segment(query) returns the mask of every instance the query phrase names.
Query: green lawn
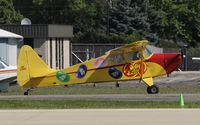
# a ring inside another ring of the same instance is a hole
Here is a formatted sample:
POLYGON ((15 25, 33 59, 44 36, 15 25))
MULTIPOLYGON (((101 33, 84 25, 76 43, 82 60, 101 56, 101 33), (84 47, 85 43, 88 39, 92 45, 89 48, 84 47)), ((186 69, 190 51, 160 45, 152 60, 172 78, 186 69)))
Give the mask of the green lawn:
MULTIPOLYGON (((144 85, 127 85, 125 86, 121 85, 121 87, 117 88, 113 85, 114 86, 108 85, 110 86, 98 86, 98 83, 96 87, 92 87, 92 84, 88 84, 90 85, 78 85, 66 87, 62 86, 50 87, 37 88, 30 92, 30 95, 66 95, 64 94, 71 95, 90 94, 146 94, 146 86, 144 85)), ((163 85, 158 87, 160 88, 159 94, 176 94, 185 93, 189 94, 196 93, 200 93, 200 86, 198 85, 177 86, 176 86, 163 86, 163 85)), ((22 89, 18 86, 13 86, 9 87, 8 93, 1 93, 1 95, 23 95, 23 92, 27 89, 22 89)))
MULTIPOLYGON (((153 101, 105 101, 85 100, 0 100, 0 109, 77 109, 81 108, 85 109, 94 108, 145 108, 200 108, 200 102, 185 102, 185 106, 183 107, 179 106, 179 102, 153 101)), ((38 88, 30 92, 30 95, 49 95, 47 94, 55 95, 74 94, 72 95, 89 94, 146 94, 146 86, 140 86, 134 85, 122 86, 118 88, 114 86, 100 86, 94 87, 93 88, 91 84, 89 85, 80 85, 65 87, 61 86, 53 87, 38 88)), ((164 94, 165 93, 175 94, 176 93, 180 94, 181 93, 200 93, 200 86, 196 85, 197 86, 192 86, 187 85, 189 86, 160 86, 160 93, 164 94)), ((1 93, 1 95, 23 95, 24 90, 23 90, 18 86, 11 86, 8 93, 1 93)))
MULTIPOLYGON (((179 106, 179 103, 177 102, 171 102, 151 101, 92 101, 74 100, 0 100, 0 109, 81 109, 91 109, 96 108, 94 109, 103 108, 113 108, 117 109, 122 108, 182 108, 184 107, 179 106)), ((195 108, 200 108, 200 102, 186 102, 184 108, 195 108)))

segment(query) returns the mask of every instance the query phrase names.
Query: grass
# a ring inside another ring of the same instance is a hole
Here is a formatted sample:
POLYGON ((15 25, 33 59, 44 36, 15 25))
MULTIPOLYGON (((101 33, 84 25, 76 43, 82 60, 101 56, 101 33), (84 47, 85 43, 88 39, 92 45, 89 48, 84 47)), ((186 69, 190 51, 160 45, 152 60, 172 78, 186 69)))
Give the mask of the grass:
MULTIPOLYGON (((0 109, 81 109, 89 109, 93 108, 97 109, 102 108, 112 108, 116 109, 125 108, 200 108, 200 102, 185 102, 185 106, 183 107, 179 106, 179 102, 165 101, 106 101, 84 100, 0 100, 0 109)), ((66 95, 64 94, 72 95, 95 94, 146 94, 146 86, 142 85, 122 85, 118 88, 117 88, 113 85, 97 85, 96 87, 92 87, 92 83, 88 85, 78 85, 66 87, 60 86, 54 87, 50 87, 38 88, 31 92, 30 91, 30 95, 66 95)), ((163 94, 189 93, 200 93, 200 86, 198 85, 176 86, 166 86, 161 85, 159 86, 160 90, 160 93, 163 94)), ((24 90, 23 90, 18 86, 11 86, 8 93, 1 93, 1 95, 23 95, 24 90)))
MULTIPOLYGON (((118 88, 115 87, 115 85, 111 85, 105 86, 107 85, 99 86, 98 83, 96 87, 92 87, 92 83, 91 85, 78 85, 66 87, 61 86, 51 87, 46 87, 34 89, 34 90, 30 92, 30 95, 63 95, 67 94, 68 95, 93 94, 146 94, 146 86, 144 85, 122 85, 118 88)), ((159 88, 160 89, 159 93, 162 94, 181 94, 179 93, 189 94, 200 93, 200 86, 198 85, 177 86, 166 86, 160 85, 159 88)), ((9 87, 8 93, 1 93, 1 95, 23 95, 23 92, 27 89, 22 89, 18 86, 13 86, 9 87)))
POLYGON ((0 100, 0 109, 95 109, 108 108, 112 109, 129 108, 200 108, 200 102, 186 102, 184 107, 179 106, 179 103, 177 102, 149 101, 94 101, 74 100, 0 100))

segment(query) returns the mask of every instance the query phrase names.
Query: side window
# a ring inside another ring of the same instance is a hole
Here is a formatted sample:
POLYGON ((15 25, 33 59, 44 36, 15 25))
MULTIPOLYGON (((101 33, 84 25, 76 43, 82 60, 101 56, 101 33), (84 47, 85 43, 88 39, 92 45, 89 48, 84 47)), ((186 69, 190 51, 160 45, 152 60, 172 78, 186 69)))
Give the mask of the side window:
POLYGON ((129 59, 131 60, 129 61, 138 60, 141 58, 141 52, 139 51, 140 52, 129 53, 128 56, 129 59))
POLYGON ((1 62, 0 65, 0 69, 1 69, 5 68, 1 62))
POLYGON ((121 63, 125 62, 124 58, 120 55, 116 55, 114 56, 109 56, 107 59, 112 61, 116 63, 121 63))

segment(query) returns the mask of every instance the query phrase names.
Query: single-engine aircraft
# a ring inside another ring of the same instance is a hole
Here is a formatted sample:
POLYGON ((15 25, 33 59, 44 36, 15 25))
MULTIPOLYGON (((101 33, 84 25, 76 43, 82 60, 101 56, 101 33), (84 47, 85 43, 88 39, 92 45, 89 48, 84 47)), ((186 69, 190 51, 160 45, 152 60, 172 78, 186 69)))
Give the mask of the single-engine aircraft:
POLYGON ((49 86, 65 85, 78 84, 88 83, 109 82, 113 82, 133 80, 142 80, 147 86, 147 93, 152 94, 156 94, 159 92, 159 88, 153 84, 153 79, 151 78, 168 74, 177 69, 180 65, 182 61, 180 54, 177 53, 173 54, 153 54, 145 47, 148 43, 148 41, 144 40, 142 41, 134 42, 123 46, 118 48, 113 49, 107 52, 106 55, 75 65, 65 69, 57 70, 52 69, 47 66, 38 55, 34 51, 30 46, 24 45, 21 49, 18 59, 17 80, 19 84, 22 88, 30 88, 23 94, 28 96, 28 91, 33 88, 49 86))
POLYGON ((17 66, 10 66, 4 62, 4 61, 0 59, 0 92, 6 92, 8 91, 8 87, 13 84, 17 83, 17 66))

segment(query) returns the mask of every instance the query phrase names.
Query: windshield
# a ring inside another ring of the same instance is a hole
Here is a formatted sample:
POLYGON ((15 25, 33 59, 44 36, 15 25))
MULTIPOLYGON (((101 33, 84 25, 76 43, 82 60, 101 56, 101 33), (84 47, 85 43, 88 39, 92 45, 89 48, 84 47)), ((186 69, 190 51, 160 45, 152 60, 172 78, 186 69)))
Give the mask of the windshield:
POLYGON ((152 53, 148 48, 144 47, 143 51, 144 49, 144 53, 146 57, 146 58, 150 56, 152 53))

